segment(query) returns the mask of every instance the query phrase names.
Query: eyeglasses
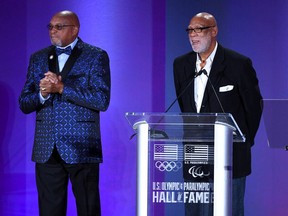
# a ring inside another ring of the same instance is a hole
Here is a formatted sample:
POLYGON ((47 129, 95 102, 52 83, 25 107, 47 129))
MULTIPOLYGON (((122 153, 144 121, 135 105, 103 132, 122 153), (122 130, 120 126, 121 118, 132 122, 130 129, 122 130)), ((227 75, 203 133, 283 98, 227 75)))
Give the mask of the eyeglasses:
POLYGON ((56 30, 61 30, 66 27, 72 26, 76 26, 74 25, 68 25, 62 24, 64 25, 60 24, 52 25, 53 24, 48 24, 47 27, 50 31, 53 30, 54 27, 56 30))
POLYGON ((216 26, 208 26, 204 27, 192 28, 187 28, 186 31, 188 34, 191 34, 192 32, 197 33, 201 33, 203 30, 215 27, 216 26))

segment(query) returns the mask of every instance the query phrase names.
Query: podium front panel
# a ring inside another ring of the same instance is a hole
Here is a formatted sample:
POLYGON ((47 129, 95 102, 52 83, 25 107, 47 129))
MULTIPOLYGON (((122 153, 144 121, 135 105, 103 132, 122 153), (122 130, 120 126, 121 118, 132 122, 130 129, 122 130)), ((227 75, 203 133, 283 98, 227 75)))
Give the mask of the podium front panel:
POLYGON ((214 154, 213 143, 209 142, 205 143, 198 143, 175 141, 160 141, 150 140, 149 145, 149 163, 148 204, 148 215, 155 216, 164 215, 166 216, 185 215, 185 211, 191 211, 191 215, 204 215, 202 211, 209 211, 213 212, 213 205, 212 205, 214 197, 213 190, 213 160, 214 154))

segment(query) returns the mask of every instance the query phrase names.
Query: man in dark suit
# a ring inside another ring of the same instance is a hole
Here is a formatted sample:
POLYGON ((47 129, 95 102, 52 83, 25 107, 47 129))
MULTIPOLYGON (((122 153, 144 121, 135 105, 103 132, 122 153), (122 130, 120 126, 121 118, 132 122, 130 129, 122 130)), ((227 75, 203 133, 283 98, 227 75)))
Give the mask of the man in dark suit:
POLYGON ((193 51, 179 57, 174 60, 174 78, 176 93, 178 97, 182 92, 183 94, 178 100, 180 108, 182 112, 213 113, 221 112, 231 113, 239 126, 246 139, 245 143, 233 143, 233 215, 244 215, 244 197, 246 177, 251 173, 251 147, 253 146, 256 133, 258 129, 262 112, 260 102, 262 98, 259 88, 257 76, 250 59, 234 51, 224 48, 216 40, 218 30, 216 21, 212 14, 206 13, 199 13, 192 18, 186 31, 187 31, 193 51), (213 86, 216 92, 213 91, 213 86))
POLYGON ((53 16, 48 26, 49 33, 52 45, 31 55, 26 82, 19 98, 20 109, 27 114, 36 111, 36 127, 32 159, 36 164, 36 178, 40 216, 66 216, 67 200, 67 186, 70 179, 76 201, 78 215, 84 216, 93 215, 101 216, 99 190, 99 165, 102 161, 102 152, 100 130, 100 111, 105 111, 108 107, 110 99, 110 70, 108 54, 103 50, 83 42, 78 36, 80 25, 77 15, 70 11, 61 11, 53 16))

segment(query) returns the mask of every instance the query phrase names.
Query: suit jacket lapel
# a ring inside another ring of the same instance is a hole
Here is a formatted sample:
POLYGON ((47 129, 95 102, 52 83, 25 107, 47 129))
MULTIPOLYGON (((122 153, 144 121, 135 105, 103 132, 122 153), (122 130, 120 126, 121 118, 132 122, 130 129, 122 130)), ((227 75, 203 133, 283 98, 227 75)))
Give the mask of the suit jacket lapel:
POLYGON ((225 68, 224 57, 224 51, 223 47, 219 44, 218 43, 218 48, 215 55, 212 65, 212 66, 209 77, 214 86, 216 85, 222 76, 222 74, 225 68))
POLYGON ((189 88, 190 90, 190 91, 187 89, 191 97, 189 97, 191 101, 189 101, 190 104, 192 108, 192 112, 196 112, 196 108, 194 94, 194 79, 196 64, 196 53, 192 52, 191 51, 191 56, 188 58, 188 62, 185 67, 185 75, 187 80, 187 84, 193 79, 191 84, 189 88))
POLYGON ((78 42, 74 48, 73 48, 72 52, 64 66, 64 67, 61 72, 61 73, 62 80, 66 80, 64 79, 66 78, 68 74, 71 70, 74 64, 82 52, 82 50, 77 46, 79 42, 78 40, 78 42))
POLYGON ((57 74, 59 74, 59 69, 58 58, 55 51, 55 47, 53 46, 51 46, 51 48, 48 53, 48 61, 49 71, 53 72, 57 74))
POLYGON ((216 88, 217 84, 220 80, 222 77, 222 73, 223 73, 225 68, 224 59, 224 51, 223 47, 219 44, 214 58, 209 76, 210 82, 211 80, 211 83, 210 85, 209 79, 207 82, 203 99, 202 104, 206 107, 207 107, 207 103, 209 99, 209 95, 214 95, 214 92, 211 85, 215 88, 216 93, 218 94, 218 89, 216 88))

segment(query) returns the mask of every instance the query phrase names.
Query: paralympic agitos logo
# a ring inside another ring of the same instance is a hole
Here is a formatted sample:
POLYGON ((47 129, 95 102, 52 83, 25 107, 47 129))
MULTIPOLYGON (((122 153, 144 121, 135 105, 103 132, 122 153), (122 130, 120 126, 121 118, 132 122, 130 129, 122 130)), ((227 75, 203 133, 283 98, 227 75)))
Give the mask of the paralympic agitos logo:
POLYGON ((198 178, 203 178, 209 176, 210 176, 210 172, 205 173, 202 167, 203 166, 191 166, 193 167, 189 168, 188 172, 191 176, 192 174, 192 177, 196 178, 200 177, 198 178))

